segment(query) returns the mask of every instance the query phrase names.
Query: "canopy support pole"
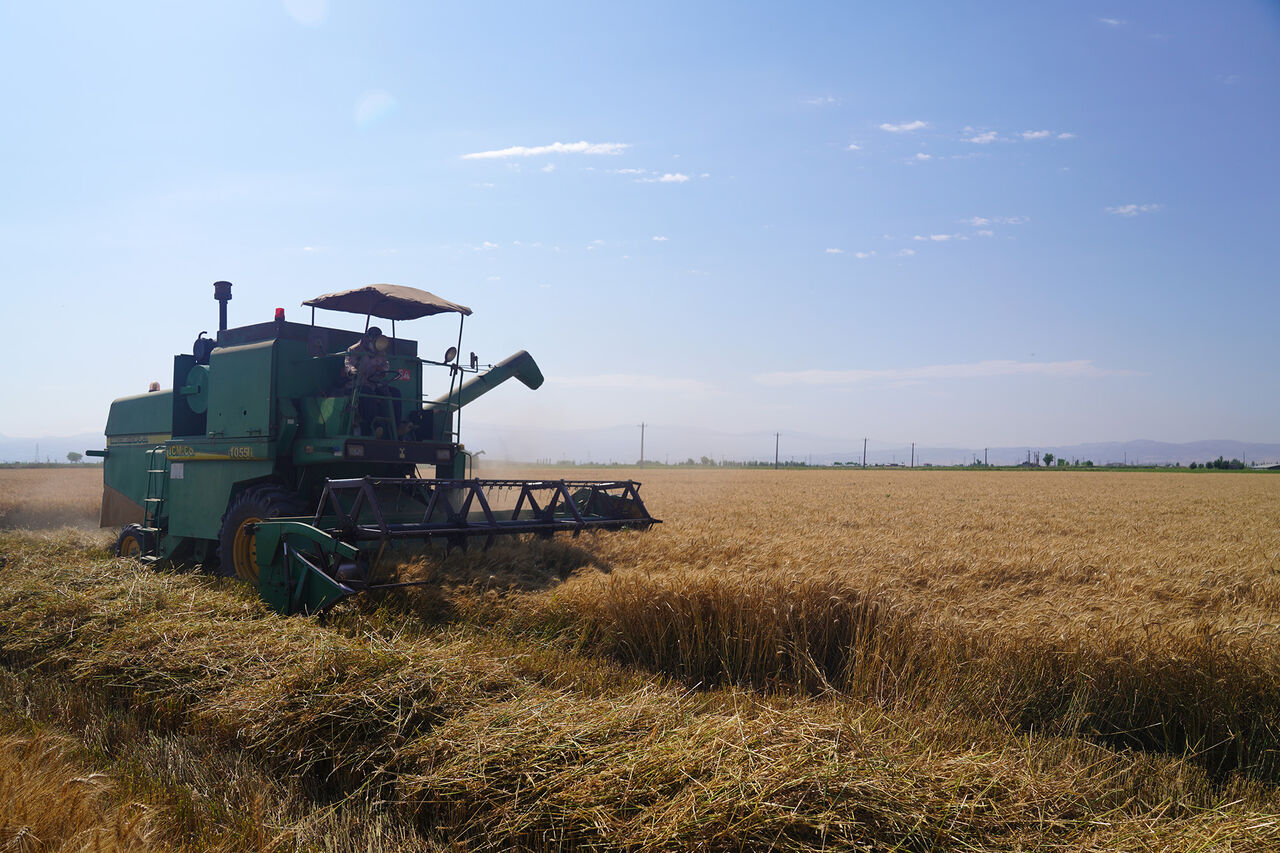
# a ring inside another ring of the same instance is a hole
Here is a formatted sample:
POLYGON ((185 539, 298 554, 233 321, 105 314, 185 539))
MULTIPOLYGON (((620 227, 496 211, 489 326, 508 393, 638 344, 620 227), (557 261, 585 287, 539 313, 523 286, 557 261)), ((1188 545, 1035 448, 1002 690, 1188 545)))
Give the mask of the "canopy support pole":
MULTIPOLYGON (((460 377, 457 386, 458 399, 459 404, 454 407, 454 436, 456 441, 461 442, 461 428, 460 430, 461 416, 460 393, 462 383, 460 377)), ((458 364, 458 360, 461 355, 462 351, 461 347, 463 335, 463 327, 465 319, 465 314, 459 314, 459 330, 457 348, 457 354, 454 360, 455 368, 458 364)), ((458 369, 451 371, 451 396, 453 392, 453 381, 452 377, 458 373, 458 369)))

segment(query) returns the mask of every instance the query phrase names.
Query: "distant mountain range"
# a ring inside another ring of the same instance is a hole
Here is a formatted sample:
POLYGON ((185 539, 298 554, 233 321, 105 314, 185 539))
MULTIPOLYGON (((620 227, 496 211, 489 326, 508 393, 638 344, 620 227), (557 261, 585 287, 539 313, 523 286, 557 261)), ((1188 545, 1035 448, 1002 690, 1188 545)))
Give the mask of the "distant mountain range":
MULTIPOLYGON (((1030 445, 991 447, 951 447, 918 445, 914 451, 915 464, 954 465, 985 459, 994 465, 1013 465, 1049 453, 1068 460, 1092 460, 1097 466, 1115 463, 1144 464, 1167 464, 1211 461, 1218 457, 1241 459, 1250 464, 1280 464, 1280 443, 1257 443, 1224 439, 1177 443, 1140 440, 1059 445, 1030 445)), ((640 429, 632 426, 576 430, 560 430, 463 422, 463 439, 470 451, 483 453, 481 459, 553 462, 563 461, 631 464, 640 459, 640 429)), ((773 461, 775 437, 773 432, 735 434, 702 429, 649 425, 645 435, 645 459, 676 464, 690 458, 696 460, 773 461)), ((862 461, 862 442, 808 433, 784 432, 777 438, 780 460, 820 465, 862 461)), ((98 432, 59 437, 15 438, 0 435, 0 462, 65 461, 67 453, 104 448, 104 438, 98 432)), ((870 440, 865 457, 868 464, 911 464, 911 445, 870 440)))

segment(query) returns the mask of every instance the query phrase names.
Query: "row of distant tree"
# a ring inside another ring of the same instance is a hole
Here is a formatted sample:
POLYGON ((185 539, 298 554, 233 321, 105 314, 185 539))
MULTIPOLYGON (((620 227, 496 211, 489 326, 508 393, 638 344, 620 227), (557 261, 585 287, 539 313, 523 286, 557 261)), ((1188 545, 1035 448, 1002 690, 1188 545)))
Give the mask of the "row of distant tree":
MULTIPOLYGON (((753 461, 739 462, 724 460, 718 462, 706 456, 702 456, 700 460, 689 458, 683 462, 674 463, 678 466, 762 467, 770 466, 774 463, 753 461)), ((1236 459, 1227 460, 1220 456, 1215 460, 1203 463, 1190 462, 1189 469, 1201 469, 1240 470, 1246 467, 1243 461, 1236 459)), ((1075 461, 1069 462, 1051 453, 1044 453, 1043 458, 1043 465, 1052 467, 1055 461, 1058 467, 1094 467, 1093 460, 1075 461)), ((70 463, 79 463, 84 456, 79 452, 69 452, 65 456, 70 463)), ((809 467, 804 463, 792 462, 781 462, 785 467, 809 467)), ((557 465, 576 465, 572 460, 560 460, 557 465)), ((860 463, 850 462, 845 464, 854 466, 860 463)), ((1037 453, 1036 464, 1040 461, 1037 453)), ((835 466, 843 464, 836 461, 835 466)), ((980 464, 975 461, 974 465, 980 464)))
POLYGON ((1204 468, 1208 469, 1231 470, 1237 470, 1246 468, 1244 461, 1238 459, 1234 459, 1227 460, 1220 456, 1215 460, 1203 463, 1191 462, 1189 466, 1192 469, 1204 468))

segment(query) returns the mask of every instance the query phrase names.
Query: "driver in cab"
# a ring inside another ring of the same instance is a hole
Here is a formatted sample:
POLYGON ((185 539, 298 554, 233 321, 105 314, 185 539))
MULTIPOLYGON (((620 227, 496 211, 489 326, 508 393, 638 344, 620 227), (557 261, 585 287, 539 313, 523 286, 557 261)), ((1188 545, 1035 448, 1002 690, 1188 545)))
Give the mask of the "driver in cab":
MULTIPOLYGON (((392 404, 397 436, 402 438, 408 432, 408 424, 402 424, 402 400, 400 390, 389 383, 390 363, 385 354, 390 343, 379 327, 373 326, 368 329, 357 342, 347 349, 344 361, 344 373, 348 388, 359 388, 358 413, 361 421, 366 425, 372 424, 375 418, 386 415, 385 402, 389 398, 392 404)), ((374 429, 374 437, 381 438, 381 426, 374 429)))

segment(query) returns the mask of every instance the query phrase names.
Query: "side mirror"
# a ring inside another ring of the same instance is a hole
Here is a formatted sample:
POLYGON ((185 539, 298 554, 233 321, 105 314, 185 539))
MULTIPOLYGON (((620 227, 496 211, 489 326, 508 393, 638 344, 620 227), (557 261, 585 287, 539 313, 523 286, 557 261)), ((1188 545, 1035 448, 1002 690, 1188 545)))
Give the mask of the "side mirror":
POLYGON ((470 369, 474 370, 478 370, 478 358, 475 352, 470 352, 470 369))
POLYGON ((443 360, 445 364, 453 363, 457 356, 458 352, 456 346, 450 346, 446 351, 443 360))

